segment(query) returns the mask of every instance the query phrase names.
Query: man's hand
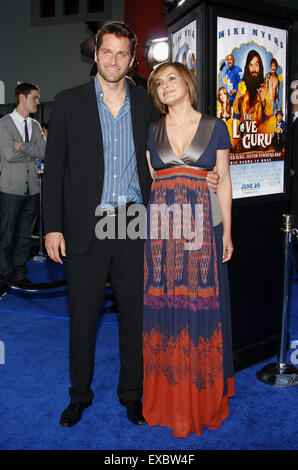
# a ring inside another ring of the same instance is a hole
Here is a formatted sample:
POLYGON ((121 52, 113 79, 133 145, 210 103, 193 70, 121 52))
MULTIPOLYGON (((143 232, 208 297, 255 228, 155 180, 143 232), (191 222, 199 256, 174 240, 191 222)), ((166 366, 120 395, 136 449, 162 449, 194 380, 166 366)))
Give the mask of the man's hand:
POLYGON ((19 150, 19 149, 23 142, 21 142, 15 141, 14 144, 15 149, 18 150, 19 150))
POLYGON ((48 255, 52 260, 61 264, 63 264, 63 262, 61 258, 60 257, 60 252, 63 257, 67 256, 66 255, 66 252, 64 236, 61 232, 50 232, 46 234, 45 239, 45 245, 48 255))
POLYGON ((223 258, 222 262, 224 263, 230 260, 232 256, 234 250, 232 240, 230 235, 228 236, 223 235, 223 258))
POLYGON ((217 172, 217 167, 214 167, 213 172, 209 171, 206 178, 207 184, 208 187, 215 193, 216 193, 219 179, 219 176, 217 172))

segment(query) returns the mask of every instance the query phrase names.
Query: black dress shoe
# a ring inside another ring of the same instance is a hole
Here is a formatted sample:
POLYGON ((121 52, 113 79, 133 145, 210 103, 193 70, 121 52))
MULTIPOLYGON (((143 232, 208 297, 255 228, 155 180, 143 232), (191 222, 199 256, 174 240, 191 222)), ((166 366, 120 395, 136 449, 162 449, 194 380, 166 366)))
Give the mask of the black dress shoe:
POLYGON ((127 418, 134 424, 141 425, 146 424, 146 422, 142 414, 142 405, 140 401, 141 400, 127 400, 129 401, 120 400, 121 405, 126 407, 127 411, 127 418))
POLYGON ((0 283, 0 300, 7 294, 8 286, 5 284, 0 283))
POLYGON ((88 407, 92 405, 92 401, 87 401, 89 402, 71 402, 69 406, 63 411, 61 415, 59 424, 62 426, 66 427, 70 427, 78 423, 81 419, 83 410, 88 407))
POLYGON ((29 291, 34 292, 38 291, 38 284, 35 284, 28 280, 28 279, 25 278, 17 281, 12 281, 10 282, 10 286, 14 289, 20 289, 29 291))

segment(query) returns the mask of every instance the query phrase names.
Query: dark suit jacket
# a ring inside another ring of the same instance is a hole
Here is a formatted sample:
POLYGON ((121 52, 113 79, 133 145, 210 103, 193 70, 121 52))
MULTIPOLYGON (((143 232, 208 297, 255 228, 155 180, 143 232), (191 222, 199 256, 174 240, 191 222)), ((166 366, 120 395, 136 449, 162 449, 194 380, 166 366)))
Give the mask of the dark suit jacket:
MULTIPOLYGON (((88 248, 94 235, 96 222, 95 209, 100 204, 104 178, 104 162, 102 137, 100 121, 96 98, 94 81, 92 80, 86 84, 61 92, 56 96, 49 125, 45 161, 45 169, 43 181, 43 209, 45 233, 52 232, 62 232, 66 238, 67 249, 78 254, 83 254, 88 248)), ((139 180, 144 204, 148 202, 152 182, 146 158, 147 129, 150 122, 157 119, 159 115, 143 89, 129 83, 131 103, 131 116, 139 180)))
POLYGON ((298 119, 297 117, 292 125, 292 129, 291 150, 291 167, 295 172, 295 174, 293 178, 293 191, 297 196, 298 192, 298 119))

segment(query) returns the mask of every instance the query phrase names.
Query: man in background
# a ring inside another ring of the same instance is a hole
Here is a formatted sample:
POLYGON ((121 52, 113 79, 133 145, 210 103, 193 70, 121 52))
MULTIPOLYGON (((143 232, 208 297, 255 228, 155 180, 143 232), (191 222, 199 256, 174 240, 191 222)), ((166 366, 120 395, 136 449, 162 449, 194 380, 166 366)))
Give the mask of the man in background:
MULTIPOLYGON (((293 226, 298 229, 298 71, 295 75, 294 79, 291 83, 291 94, 292 112, 290 121, 291 129, 291 169, 290 173, 291 175, 290 212, 294 217, 294 222, 293 226)), ((298 238, 294 236, 294 241, 293 245, 294 249, 295 265, 296 274, 298 275, 298 238)), ((298 282, 298 277, 295 281, 296 285, 298 282)))
POLYGON ((226 87, 228 91, 231 106, 232 106, 235 99, 238 88, 238 85, 241 80, 242 76, 242 70, 239 66, 235 65, 235 60, 233 54, 228 54, 227 59, 228 68, 225 74, 226 83, 226 87))
POLYGON ((19 83, 15 89, 16 108, 13 112, 4 116, 0 121, 0 144, 1 166, 0 191, 0 296, 5 293, 8 285, 28 290, 35 290, 34 286, 26 277, 27 270, 26 263, 29 257, 31 249, 31 237, 39 215, 39 196, 40 188, 37 175, 36 159, 44 159, 46 143, 46 139, 38 122, 28 115, 36 113, 40 98, 40 91, 37 85, 29 83, 19 83))

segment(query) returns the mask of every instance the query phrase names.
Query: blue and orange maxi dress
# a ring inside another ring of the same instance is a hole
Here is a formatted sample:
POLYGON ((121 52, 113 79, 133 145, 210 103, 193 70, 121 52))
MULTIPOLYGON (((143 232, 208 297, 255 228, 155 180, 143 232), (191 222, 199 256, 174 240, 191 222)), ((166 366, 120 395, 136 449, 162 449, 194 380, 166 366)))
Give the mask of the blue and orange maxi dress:
POLYGON ((230 149, 230 139, 225 123, 219 119, 203 114, 194 137, 181 159, 172 150, 167 134, 164 116, 150 126, 148 137, 148 148, 155 175, 147 211, 147 238, 145 244, 144 278, 143 347, 144 369, 143 414, 149 426, 160 425, 172 428, 175 437, 187 437, 192 431, 200 436, 203 427, 214 429, 219 427, 224 419, 229 415, 228 398, 234 394, 233 366, 229 287, 226 263, 222 263, 222 225, 217 196, 208 189, 206 181, 207 171, 215 166, 217 149, 230 149))

